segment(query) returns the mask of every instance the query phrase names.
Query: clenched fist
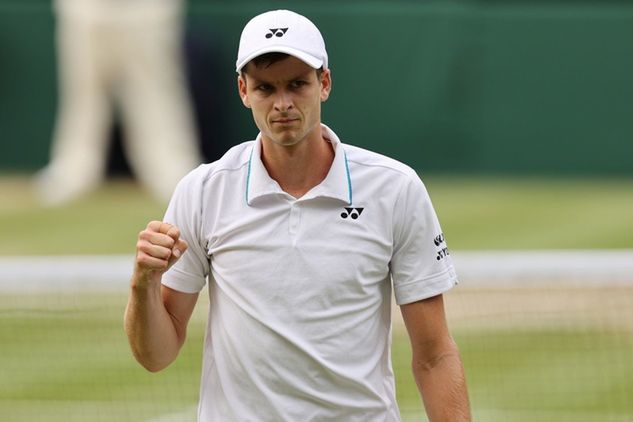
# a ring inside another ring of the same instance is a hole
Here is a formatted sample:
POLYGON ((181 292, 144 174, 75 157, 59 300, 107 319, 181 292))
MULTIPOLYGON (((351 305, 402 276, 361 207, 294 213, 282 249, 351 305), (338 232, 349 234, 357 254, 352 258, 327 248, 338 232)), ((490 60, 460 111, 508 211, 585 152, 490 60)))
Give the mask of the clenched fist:
POLYGON ((180 257, 187 249, 187 244, 184 240, 180 239, 180 232, 178 228, 170 224, 159 221, 151 221, 144 230, 139 233, 138 240, 136 247, 136 255, 133 282, 136 287, 145 287, 154 283, 158 284, 163 273, 169 269, 180 257))

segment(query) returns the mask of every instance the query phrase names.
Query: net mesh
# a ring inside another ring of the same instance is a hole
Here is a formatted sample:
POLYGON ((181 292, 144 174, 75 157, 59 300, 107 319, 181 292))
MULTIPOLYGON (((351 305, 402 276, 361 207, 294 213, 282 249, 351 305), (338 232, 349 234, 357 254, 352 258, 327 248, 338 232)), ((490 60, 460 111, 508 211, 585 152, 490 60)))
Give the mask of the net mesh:
MULTIPOLYGON (((592 283, 560 285, 560 280, 492 285, 468 280, 446 295, 446 308, 452 332, 460 348, 465 367, 475 420, 486 421, 572 421, 624 421, 633 419, 633 282, 610 284, 608 278, 592 283)), ((202 344, 208 303, 204 293, 192 319, 187 342, 176 362, 166 370, 153 374, 146 372, 132 358, 123 329, 123 314, 127 298, 124 290, 103 292, 56 290, 1 294, 0 300, 0 406, 3 420, 12 421, 176 421, 195 420, 199 386, 202 344)), ((404 420, 425 420, 421 401, 410 370, 410 346, 398 312, 394 309, 393 363, 397 379, 397 394, 404 420)))

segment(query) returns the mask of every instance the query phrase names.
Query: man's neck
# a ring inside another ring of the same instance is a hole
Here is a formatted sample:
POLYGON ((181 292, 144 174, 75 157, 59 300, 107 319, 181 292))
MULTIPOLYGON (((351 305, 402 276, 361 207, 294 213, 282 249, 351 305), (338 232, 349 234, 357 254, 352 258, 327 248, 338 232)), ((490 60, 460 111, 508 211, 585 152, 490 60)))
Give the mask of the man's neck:
POLYGON ((324 180, 328 173, 334 159, 334 151, 332 145, 322 137, 321 130, 316 130, 314 135, 292 146, 282 146, 262 138, 262 161, 271 178, 277 181, 283 190, 295 198, 301 197, 324 180))

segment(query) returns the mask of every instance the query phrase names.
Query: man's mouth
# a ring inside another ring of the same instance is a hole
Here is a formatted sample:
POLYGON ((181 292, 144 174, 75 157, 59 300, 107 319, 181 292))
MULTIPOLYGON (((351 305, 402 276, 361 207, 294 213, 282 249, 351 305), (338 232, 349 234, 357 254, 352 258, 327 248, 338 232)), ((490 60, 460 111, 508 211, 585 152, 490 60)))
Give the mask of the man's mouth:
POLYGON ((283 117, 285 118, 280 118, 274 119, 273 118, 272 123, 284 124, 288 124, 298 120, 297 118, 289 118, 283 117))

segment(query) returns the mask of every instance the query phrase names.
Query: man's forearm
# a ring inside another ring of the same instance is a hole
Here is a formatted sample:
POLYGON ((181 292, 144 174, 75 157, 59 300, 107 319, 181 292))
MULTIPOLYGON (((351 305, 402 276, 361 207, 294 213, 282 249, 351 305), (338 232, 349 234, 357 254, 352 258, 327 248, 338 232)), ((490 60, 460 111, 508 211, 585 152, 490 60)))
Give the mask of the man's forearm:
POLYGON ((168 366, 176 357, 183 341, 179 337, 174 322, 165 308, 161 295, 160 285, 138 287, 133 282, 125 314, 125 330, 134 355, 138 362, 148 370, 154 372, 161 370, 168 366))
POLYGON ((413 363, 414 376, 422 396, 428 417, 431 422, 441 422, 445 421, 456 422, 471 421, 471 413, 463 367, 457 346, 452 342, 431 361, 424 361, 414 356, 413 363))

